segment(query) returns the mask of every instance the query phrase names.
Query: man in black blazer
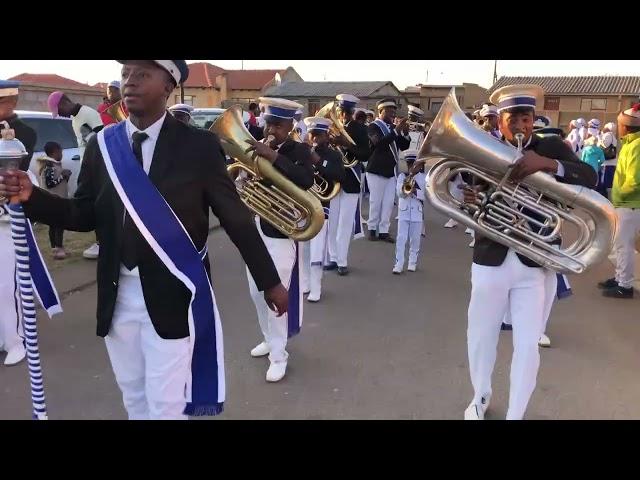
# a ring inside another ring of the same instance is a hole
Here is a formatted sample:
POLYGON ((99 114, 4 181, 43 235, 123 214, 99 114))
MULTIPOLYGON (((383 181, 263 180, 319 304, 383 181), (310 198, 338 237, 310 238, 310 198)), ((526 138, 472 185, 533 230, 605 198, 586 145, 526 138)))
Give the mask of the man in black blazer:
MULTIPOLYGON (((465 419, 482 420, 491 398, 491 377, 495 361, 498 338, 503 317, 508 313, 513 324, 514 348, 510 374, 511 382, 507 419, 522 419, 535 386, 539 363, 538 343, 556 293, 556 273, 542 268, 530 259, 507 247, 476 233, 472 270, 472 290, 468 313, 468 352, 471 378, 474 390, 474 398, 465 412, 465 419)), ((511 178, 517 182, 536 172, 544 172, 554 176, 559 182, 595 187, 597 177, 594 170, 578 160, 567 145, 558 137, 541 138, 533 134, 536 100, 543 97, 543 90, 535 85, 514 85, 500 88, 490 98, 498 107, 500 131, 505 142, 516 147, 515 133, 523 133, 523 155, 512 172, 511 178)), ((476 190, 483 186, 465 190, 465 203, 476 203, 476 190)))
MULTIPOLYGON (((281 280, 289 289, 291 309, 286 316, 278 317, 270 310, 258 291, 259 282, 254 276, 254 271, 248 272, 250 292, 256 307, 260 329, 264 340, 251 350, 250 354, 254 357, 269 355, 270 364, 266 376, 267 382, 276 382, 282 379, 286 372, 288 357, 286 350, 287 339, 299 332, 302 321, 302 289, 300 285, 300 266, 297 242, 287 237, 269 223, 260 218, 259 229, 265 244, 273 260, 281 280)), ((303 107, 299 104, 285 99, 261 97, 260 102, 265 106, 265 116, 264 138, 262 142, 252 141, 251 150, 272 163, 276 169, 300 188, 307 190, 314 184, 314 173, 310 145, 292 140, 290 133, 294 127, 293 121, 295 113, 303 107)))
POLYGON ((331 270, 337 269, 337 274, 343 276, 348 274, 348 253, 353 234, 361 229, 359 208, 360 203, 362 172, 362 163, 368 160, 370 152, 369 140, 366 126, 354 120, 355 107, 359 101, 357 97, 347 94, 340 94, 335 97, 338 103, 337 111, 346 131, 353 140, 355 145, 345 142, 339 146, 345 151, 345 155, 350 163, 356 161, 354 166, 345 168, 345 177, 338 195, 331 200, 330 209, 328 239, 328 249, 330 262, 324 269, 331 270))
MULTIPOLYGON (((188 312, 191 293, 158 256, 128 214, 109 174, 97 137, 90 140, 85 152, 75 197, 71 199, 59 198, 31 185, 27 176, 19 172, 6 175, 0 182, 0 191, 19 197, 29 218, 36 221, 74 231, 96 231, 101 246, 97 271, 98 285, 97 334, 105 339, 111 362, 130 419, 168 419, 187 418, 182 414, 186 403, 185 390, 193 373, 188 312)), ((184 60, 122 60, 122 95, 130 115, 124 126, 135 157, 157 190, 172 209, 197 249, 204 252, 208 234, 208 214, 211 209, 242 255, 270 307, 284 315, 287 308, 287 294, 249 212, 238 196, 235 186, 227 174, 218 138, 212 133, 180 123, 166 111, 166 101, 178 84, 187 78, 188 68, 184 60)), ((210 278, 208 257, 203 253, 207 273, 210 278)))
POLYGON ((368 126, 368 135, 372 145, 372 152, 367 165, 367 183, 370 191, 369 206, 368 228, 370 241, 379 239, 393 243, 394 239, 389 235, 390 219, 392 213, 396 195, 396 168, 399 158, 399 151, 403 151, 409 148, 411 141, 409 134, 409 126, 406 118, 396 119, 397 105, 393 99, 384 99, 377 103, 378 113, 378 118, 368 126))

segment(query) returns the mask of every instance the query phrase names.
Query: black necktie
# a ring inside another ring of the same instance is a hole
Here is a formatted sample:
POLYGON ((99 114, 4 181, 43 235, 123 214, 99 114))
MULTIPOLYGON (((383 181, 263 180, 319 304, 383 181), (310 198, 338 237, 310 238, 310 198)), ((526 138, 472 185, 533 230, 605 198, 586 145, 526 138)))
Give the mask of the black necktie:
MULTIPOLYGON (((129 271, 133 270, 138 264, 137 246, 139 242, 144 241, 130 216, 125 213, 125 219, 123 229, 123 239, 121 257, 121 261, 129 271)), ((150 136, 143 132, 135 132, 132 136, 133 144, 132 146, 133 152, 140 165, 143 166, 142 143, 150 136)))

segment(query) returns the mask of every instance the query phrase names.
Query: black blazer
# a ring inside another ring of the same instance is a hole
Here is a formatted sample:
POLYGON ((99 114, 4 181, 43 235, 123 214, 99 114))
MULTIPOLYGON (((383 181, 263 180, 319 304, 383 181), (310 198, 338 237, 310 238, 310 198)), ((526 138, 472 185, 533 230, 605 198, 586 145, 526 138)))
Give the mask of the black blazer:
MULTIPOLYGON (((220 223, 240 252, 260 290, 268 289, 281 282, 271 258, 256 228, 252 215, 239 198, 234 184, 227 173, 218 138, 213 133, 186 125, 167 114, 157 141, 149 174, 151 180, 179 218, 198 249, 205 247, 209 231, 209 207, 219 219, 220 223)), ((96 138, 91 138, 86 148, 74 199, 62 199, 36 187, 31 197, 24 205, 27 216, 36 221, 74 231, 96 231, 100 247, 97 271, 98 296, 97 315, 97 335, 105 337, 109 332, 117 295, 120 273, 124 207, 108 175, 96 138)), ((145 302, 153 324, 160 337, 167 339, 183 338, 189 335, 187 317, 190 294, 187 288, 170 273, 136 229, 138 237, 136 243, 138 263, 145 302)), ((208 258, 204 262, 209 273, 210 269, 208 258)))
POLYGON ((366 126, 352 119, 344 128, 357 145, 346 148, 346 157, 350 160, 357 159, 358 161, 354 167, 346 169, 345 179, 342 185, 343 190, 347 193, 360 193, 360 177, 356 178, 354 171, 360 176, 362 168, 362 164, 368 161, 371 152, 369 139, 366 126))
POLYGON ((396 161, 390 149, 390 144, 395 141, 398 151, 403 151, 409 148, 411 140, 401 135, 397 134, 393 126, 390 127, 391 132, 385 137, 380 129, 374 122, 368 125, 368 136, 371 142, 372 148, 372 152, 368 160, 367 168, 367 172, 390 178, 395 176, 396 161))
MULTIPOLYGON (((34 129, 29 126, 21 120, 15 114, 7 119, 6 119, 11 129, 15 130, 15 135, 17 139, 21 141, 27 150, 28 156, 21 162, 20 169, 26 171, 29 167, 34 151, 35 146, 37 139, 37 135, 34 129)), ((4 128, 4 126, 0 124, 0 129, 4 128)))
MULTIPOLYGON (((273 165, 278 171, 284 175, 300 188, 307 190, 314 184, 314 172, 310 148, 309 144, 297 142, 288 138, 280 147, 278 151, 278 156, 273 165)), ((266 221, 260 218, 260 225, 265 236, 273 238, 288 238, 266 221)), ((270 183, 266 180, 261 183, 267 184, 270 183)))
MULTIPOLYGON (((334 182, 340 182, 342 187, 345 177, 345 170, 341 154, 336 150, 327 146, 323 147, 319 147, 314 151, 320 156, 321 161, 313 167, 318 171, 318 172, 329 184, 329 189, 333 188, 334 182)), ((328 207, 331 202, 322 202, 323 206, 328 207)))
MULTIPOLYGON (((564 143, 560 137, 541 137, 533 135, 530 143, 523 150, 532 150, 541 155, 559 161, 564 168, 564 177, 555 176, 559 182, 584 186, 595 189, 597 182, 597 175, 594 169, 577 158, 568 145, 564 143)), ((503 263, 508 251, 507 247, 477 233, 476 236, 473 258, 474 263, 487 266, 499 266, 503 263)), ((525 256, 518 254, 520 261, 525 265, 531 267, 539 267, 541 266, 525 256)))

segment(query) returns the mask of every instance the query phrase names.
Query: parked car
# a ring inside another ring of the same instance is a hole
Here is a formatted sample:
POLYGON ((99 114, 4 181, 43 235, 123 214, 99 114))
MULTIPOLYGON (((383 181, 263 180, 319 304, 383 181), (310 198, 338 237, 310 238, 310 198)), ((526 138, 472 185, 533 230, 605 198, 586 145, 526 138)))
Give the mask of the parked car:
POLYGON ((25 123, 36 131, 37 137, 33 156, 30 163, 30 170, 38 177, 37 164, 36 159, 44 154, 44 145, 50 141, 54 141, 60 144, 63 149, 63 154, 62 167, 71 171, 72 174, 69 180, 69 196, 73 195, 77 187, 77 181, 80 170, 81 162, 81 154, 78 147, 76 137, 72 127, 71 120, 63 117, 53 118, 50 112, 22 111, 16 111, 17 116, 25 123))
POLYGON ((192 119, 196 125, 200 128, 208 129, 213 123, 226 109, 220 108, 195 108, 191 113, 192 119))

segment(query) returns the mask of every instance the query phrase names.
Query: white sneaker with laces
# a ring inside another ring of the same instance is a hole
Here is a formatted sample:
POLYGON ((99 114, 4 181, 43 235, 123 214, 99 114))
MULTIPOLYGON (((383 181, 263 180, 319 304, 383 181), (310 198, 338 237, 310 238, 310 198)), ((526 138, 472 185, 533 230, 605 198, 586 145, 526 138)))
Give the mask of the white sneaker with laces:
POLYGON ((287 364, 287 361, 283 361, 281 362, 271 362, 270 366, 266 374, 266 382, 277 382, 281 380, 285 376, 287 364))
POLYGON ((550 339, 547 335, 543 333, 540 338, 538 344, 540 347, 549 348, 551 345, 550 339))
POLYGON ((87 259, 97 259, 99 255, 99 243, 95 243, 92 245, 87 249, 83 252, 83 257, 87 259))
POLYGON ((465 234, 469 234, 469 235, 473 233, 473 230, 472 229, 467 227, 465 230, 465 234))
POLYGON ((403 267, 398 265, 395 265, 392 271, 393 274, 401 274, 403 270, 403 267))
POLYGON ((472 402, 467 408, 464 413, 464 420, 484 420, 484 416, 489 406, 490 397, 482 397, 482 404, 476 404, 472 402))
POLYGON ((4 363, 5 366, 12 366, 17 364, 21 362, 25 358, 26 354, 26 348, 22 345, 18 345, 9 349, 6 357, 4 363))
POLYGON ((450 220, 446 222, 444 226, 446 228, 453 228, 457 226, 458 224, 458 222, 452 219, 448 219, 450 220))
POLYGON ((409 264, 407 270, 410 272, 416 272, 417 266, 414 264, 409 264))
POLYGON ((269 354, 270 353, 270 349, 267 343, 266 342, 262 342, 252 349, 250 353, 252 357, 261 357, 269 354))

